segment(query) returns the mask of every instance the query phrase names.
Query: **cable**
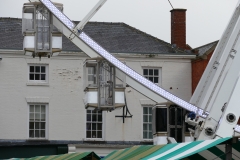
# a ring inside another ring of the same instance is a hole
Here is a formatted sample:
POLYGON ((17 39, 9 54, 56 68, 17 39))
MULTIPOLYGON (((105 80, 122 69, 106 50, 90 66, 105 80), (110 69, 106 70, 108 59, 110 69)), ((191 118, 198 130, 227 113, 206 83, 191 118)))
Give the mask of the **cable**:
POLYGON ((171 5, 172 9, 174 9, 170 1, 171 0, 168 0, 169 4, 171 5))

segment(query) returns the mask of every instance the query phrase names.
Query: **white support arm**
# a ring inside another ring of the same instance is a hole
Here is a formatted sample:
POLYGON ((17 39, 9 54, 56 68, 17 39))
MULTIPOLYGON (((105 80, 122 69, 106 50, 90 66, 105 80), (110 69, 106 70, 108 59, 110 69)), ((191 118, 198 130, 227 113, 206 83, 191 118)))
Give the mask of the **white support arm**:
POLYGON ((98 44, 85 33, 81 31, 78 33, 74 32, 74 29, 76 26, 70 19, 54 6, 50 0, 40 0, 53 14, 53 22, 55 27, 56 27, 76 45, 88 55, 91 57, 95 57, 100 56, 107 60, 115 66, 126 75, 126 83, 128 84, 138 91, 151 99, 156 102, 162 102, 163 98, 164 98, 190 111, 197 113, 201 116, 205 117, 207 116, 203 114, 203 110, 199 110, 198 107, 191 104, 172 94, 158 86, 136 72, 113 56, 107 51, 98 44))
MULTIPOLYGON (((210 63, 205 71, 203 76, 196 91, 199 92, 198 95, 201 101, 196 101, 200 108, 208 107, 209 114, 207 118, 201 127, 202 131, 197 139, 211 139, 215 137, 221 137, 221 132, 216 132, 217 126, 222 126, 221 118, 223 113, 223 108, 227 109, 232 106, 229 106, 229 101, 233 95, 232 93, 235 89, 235 85, 239 75, 240 71, 239 62, 240 64, 240 4, 239 1, 229 24, 228 25, 226 30, 223 35, 211 60, 212 64, 214 58, 219 57, 217 68, 213 68, 210 63), (216 70, 213 72, 210 70, 216 70), (205 84, 201 82, 206 82, 205 84), (207 87, 203 85, 207 85, 207 87)), ((230 131, 232 132, 229 136, 233 136, 233 129, 230 131)), ((234 128, 239 132, 239 127, 234 128)), ((235 106, 236 110, 239 107, 235 106)))
POLYGON ((80 33, 74 32, 76 25, 65 15, 54 6, 50 0, 40 0, 53 14, 53 20, 54 26, 61 30, 64 35, 68 37, 72 42, 88 55, 93 58, 99 56, 103 57, 115 66, 121 71, 126 74, 126 83, 128 84, 138 91, 156 102, 162 101, 162 97, 184 108, 185 109, 196 113, 203 117, 207 117, 203 112, 203 110, 189 103, 170 93, 158 86, 153 83, 136 72, 129 67, 124 64, 112 55, 98 44, 85 33, 80 30, 80 33))
POLYGON ((229 23, 226 28, 210 60, 194 93, 192 97, 191 98, 190 103, 191 103, 203 109, 206 109, 206 111, 209 111, 211 106, 211 101, 214 101, 215 97, 214 93, 216 94, 217 90, 221 84, 224 79, 227 72, 232 62, 230 55, 233 54, 234 50, 232 50, 236 44, 236 39, 238 38, 239 26, 239 18, 240 14, 239 5, 239 1, 235 9, 229 23))
POLYGON ((235 83, 234 88, 228 101, 228 103, 223 113, 220 121, 217 127, 216 134, 217 137, 225 137, 234 136, 234 131, 237 123, 240 116, 239 102, 240 88, 240 78, 239 75, 235 83))
POLYGON ((104 4, 107 0, 100 0, 93 8, 84 18, 75 28, 75 29, 82 30, 87 22, 93 17, 96 13, 104 4))

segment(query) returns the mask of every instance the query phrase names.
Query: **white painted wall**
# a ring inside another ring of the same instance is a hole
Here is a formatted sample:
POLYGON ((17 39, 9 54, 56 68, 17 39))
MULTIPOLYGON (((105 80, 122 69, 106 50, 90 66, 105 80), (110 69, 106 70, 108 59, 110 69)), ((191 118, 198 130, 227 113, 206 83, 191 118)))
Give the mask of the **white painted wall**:
MULTIPOLYGON (((86 112, 83 101, 83 79, 82 66, 86 57, 82 54, 78 55, 60 56, 49 58, 51 59, 44 58, 40 61, 36 58, 29 57, 16 53, 7 54, 1 50, 0 55, 3 59, 0 63, 0 135, 0 139, 28 139, 28 106, 27 99, 37 99, 40 101, 49 101, 48 112, 48 140, 75 140, 77 141, 86 140, 85 135, 86 112), (49 83, 46 85, 32 85, 32 83, 28 83, 28 63, 49 64, 49 83)), ((162 67, 162 87, 183 99, 189 101, 191 94, 191 64, 190 59, 158 57, 151 58, 147 58, 143 56, 129 57, 120 56, 125 58, 126 64, 142 75, 142 67, 162 67)), ((127 87, 126 91, 127 99, 127 104, 131 113, 133 114, 133 118, 126 118, 123 124, 121 118, 116 118, 115 115, 122 115, 122 110, 104 113, 104 129, 103 140, 108 141, 143 141, 142 136, 142 106, 144 101, 150 103, 154 104, 153 102, 147 101, 147 97, 139 93, 130 87, 127 87)))

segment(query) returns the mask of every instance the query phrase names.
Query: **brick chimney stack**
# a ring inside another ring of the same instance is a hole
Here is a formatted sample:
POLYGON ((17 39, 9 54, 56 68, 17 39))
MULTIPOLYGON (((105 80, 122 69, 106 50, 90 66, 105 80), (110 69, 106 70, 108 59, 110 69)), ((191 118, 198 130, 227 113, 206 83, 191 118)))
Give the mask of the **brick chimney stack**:
POLYGON ((188 48, 186 46, 186 9, 174 9, 170 11, 171 13, 171 44, 176 44, 176 46, 180 48, 184 49, 188 48))

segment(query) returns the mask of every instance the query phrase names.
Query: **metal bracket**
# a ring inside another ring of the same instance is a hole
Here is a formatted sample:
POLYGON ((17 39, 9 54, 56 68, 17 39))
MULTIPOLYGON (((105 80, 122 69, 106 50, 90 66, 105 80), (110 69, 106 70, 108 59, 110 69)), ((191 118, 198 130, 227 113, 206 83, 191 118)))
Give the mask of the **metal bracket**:
POLYGON ((232 49, 229 55, 230 58, 234 59, 235 55, 237 52, 237 50, 233 49, 232 49))
POLYGON ((127 104, 125 91, 124 94, 125 104, 126 104, 123 108, 123 112, 121 116, 117 116, 117 115, 114 117, 118 117, 123 118, 123 123, 125 123, 125 118, 132 118, 133 115, 132 115, 128 109, 127 104), (126 111, 125 113, 125 109, 126 107, 126 111), (127 115, 130 114, 129 116, 127 115))
POLYGON ((230 51, 236 54, 238 52, 234 49, 233 49, 230 51))

